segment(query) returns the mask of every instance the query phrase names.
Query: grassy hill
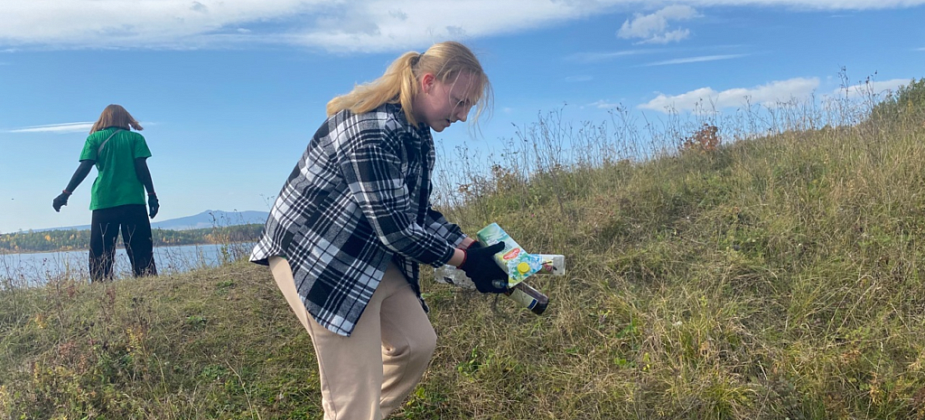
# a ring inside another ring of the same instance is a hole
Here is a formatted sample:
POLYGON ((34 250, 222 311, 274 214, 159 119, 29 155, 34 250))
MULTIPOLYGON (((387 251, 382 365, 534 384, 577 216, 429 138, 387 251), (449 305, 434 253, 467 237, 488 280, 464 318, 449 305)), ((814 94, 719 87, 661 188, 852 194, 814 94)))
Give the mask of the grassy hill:
MULTIPOLYGON (((554 112, 518 132, 490 176, 480 176, 460 158, 441 173, 472 174, 466 184, 446 186, 440 197, 445 214, 469 232, 496 221, 530 251, 566 254, 569 270, 565 277, 534 277, 529 282, 550 296, 550 308, 539 318, 511 302, 423 280, 439 340, 435 358, 422 383, 394 419, 600 419, 633 418, 734 419, 925 418, 925 139, 923 83, 913 81, 909 88, 878 103, 837 101, 822 107, 792 105, 741 115, 738 120, 671 121, 652 134, 654 148, 615 113, 612 124, 561 127, 554 112)), ((44 288, 0 290, 0 418, 300 419, 322 417, 312 344, 263 267, 243 262, 174 276, 86 285, 62 279, 44 288)))

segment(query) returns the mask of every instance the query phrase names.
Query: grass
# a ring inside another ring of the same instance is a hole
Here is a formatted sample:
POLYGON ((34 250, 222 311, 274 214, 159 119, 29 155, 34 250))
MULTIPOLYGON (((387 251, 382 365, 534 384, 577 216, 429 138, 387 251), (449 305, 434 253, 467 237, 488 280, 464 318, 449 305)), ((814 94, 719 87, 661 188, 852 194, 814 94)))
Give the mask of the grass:
MULTIPOLYGON (((467 181, 453 185, 444 178, 438 199, 448 218, 470 232, 496 221, 530 251, 566 254, 569 270, 565 277, 536 277, 530 282, 550 297, 549 309, 539 317, 502 298, 492 298, 423 280, 423 288, 439 338, 437 352, 422 382, 394 419, 676 419, 872 419, 925 418, 925 170, 925 132, 920 113, 871 120, 865 103, 831 102, 828 107, 789 106, 739 115, 738 120, 671 121, 643 136, 619 109, 610 123, 574 127, 561 126, 556 111, 517 131, 504 154, 480 172, 474 152, 463 150, 440 173, 465 174, 467 181)), ((239 262, 182 274, 90 285, 58 278, 45 287, 0 290, 0 418, 321 419, 316 363, 310 341, 263 267, 239 262)))

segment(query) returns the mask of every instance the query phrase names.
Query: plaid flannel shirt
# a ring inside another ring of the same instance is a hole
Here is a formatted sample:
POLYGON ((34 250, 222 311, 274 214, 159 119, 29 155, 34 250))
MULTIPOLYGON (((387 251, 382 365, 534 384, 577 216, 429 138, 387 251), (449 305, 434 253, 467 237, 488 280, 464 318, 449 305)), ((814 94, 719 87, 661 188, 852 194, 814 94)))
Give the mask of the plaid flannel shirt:
POLYGON ((429 127, 423 124, 416 128, 408 123, 400 105, 386 104, 370 112, 358 115, 342 111, 328 118, 317 131, 275 201, 263 232, 252 253, 250 260, 264 265, 271 256, 285 256, 292 268, 295 285, 307 310, 319 324, 339 335, 349 336, 382 278, 390 259, 402 271, 426 310, 420 291, 418 262, 440 267, 452 257, 454 249, 465 237, 458 226, 450 223, 430 206, 431 179, 435 158, 433 139, 429 127))

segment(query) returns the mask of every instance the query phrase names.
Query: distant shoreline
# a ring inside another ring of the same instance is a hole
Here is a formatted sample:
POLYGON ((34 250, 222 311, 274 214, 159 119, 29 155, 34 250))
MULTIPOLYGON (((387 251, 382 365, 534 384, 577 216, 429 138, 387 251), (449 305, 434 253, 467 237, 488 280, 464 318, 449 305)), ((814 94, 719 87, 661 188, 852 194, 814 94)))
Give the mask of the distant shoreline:
MULTIPOLYGON (((89 249, 91 231, 87 230, 78 231, 64 230, 57 231, 35 232, 5 235, 0 235, 0 254, 13 254, 80 251, 89 249)), ((264 225, 260 224, 249 224, 245 225, 233 225, 222 227, 185 230, 152 229, 153 242, 155 247, 186 245, 216 245, 252 242, 257 240, 261 235, 264 225)), ((121 247, 122 241, 116 242, 121 247)))

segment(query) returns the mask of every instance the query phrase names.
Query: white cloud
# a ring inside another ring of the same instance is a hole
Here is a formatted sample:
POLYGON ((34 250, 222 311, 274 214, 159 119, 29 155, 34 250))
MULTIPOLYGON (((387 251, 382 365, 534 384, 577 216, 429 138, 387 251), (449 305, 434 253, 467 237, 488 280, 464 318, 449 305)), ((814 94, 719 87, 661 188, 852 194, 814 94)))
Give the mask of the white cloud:
POLYGON ((620 107, 621 105, 620 103, 616 103, 605 100, 599 100, 594 102, 587 105, 587 106, 596 108, 601 109, 610 109, 620 107))
POLYGON ((682 21, 701 16, 694 8, 684 5, 672 5, 648 15, 636 14, 632 21, 628 20, 624 22, 617 34, 620 39, 642 39, 641 43, 665 44, 682 40, 689 36, 690 31, 686 29, 670 29, 668 24, 674 21, 682 21))
MULTIPOLYGON (((6 0, 0 15, 0 48, 216 48, 229 46, 271 44, 304 46, 337 52, 388 51, 425 47, 433 42, 453 38, 474 38, 538 28, 595 14, 608 13, 633 7, 645 7, 648 3, 638 0, 457 0, 453 1, 413 0, 129 0, 83 1, 70 0, 14 1, 6 0)), ((925 4, 925 0, 690 0, 686 6, 670 6, 652 15, 675 22, 695 7, 726 6, 791 6, 805 9, 850 10, 900 8, 925 4)), ((682 28, 650 31, 639 19, 628 25, 627 34, 651 33, 650 42, 670 42, 688 36, 682 28)))
POLYGON ((690 31, 687 29, 679 29, 670 31, 660 34, 652 36, 650 39, 643 41, 643 43, 666 44, 672 42, 677 42, 687 38, 690 35, 690 31))
POLYGON ((451 4, 428 0, 169 0, 129 0, 85 1, 48 0, 15 2, 0 13, 0 46, 37 46, 59 48, 198 48, 267 43, 314 47, 337 52, 368 52, 425 47, 436 41, 476 37, 523 30, 588 15, 603 8, 604 4, 561 1, 505 0, 462 0, 451 4))
POLYGON ((731 59, 744 57, 750 54, 730 54, 728 55, 715 55, 691 57, 661 61, 646 64, 643 66, 656 66, 669 65, 682 64, 713 61, 731 59))
POLYGON ((831 94, 838 96, 845 96, 852 98, 872 96, 881 98, 885 95, 892 91, 896 91, 901 86, 908 85, 912 79, 892 79, 885 81, 872 81, 862 84, 850 86, 846 89, 842 88, 835 89, 831 94))
POLYGON ((567 59, 586 63, 592 63, 605 61, 617 58, 650 53, 655 52, 654 50, 625 50, 623 51, 601 52, 586 52, 573 54, 567 57, 567 59))
POLYGON ((736 88, 724 90, 718 92, 709 87, 700 88, 682 94, 670 96, 661 94, 647 103, 638 106, 642 109, 648 109, 662 112, 677 111, 696 111, 704 107, 717 109, 743 106, 747 104, 759 104, 771 106, 793 100, 809 99, 820 83, 818 78, 794 78, 783 81, 774 81, 767 84, 750 88, 736 88))
POLYGON ((68 133, 81 132, 88 133, 94 123, 92 122, 75 122, 73 123, 69 123, 53 124, 27 127, 10 130, 7 132, 14 133, 37 133, 41 132, 48 133, 68 133))

